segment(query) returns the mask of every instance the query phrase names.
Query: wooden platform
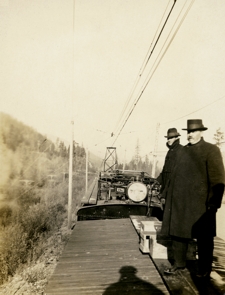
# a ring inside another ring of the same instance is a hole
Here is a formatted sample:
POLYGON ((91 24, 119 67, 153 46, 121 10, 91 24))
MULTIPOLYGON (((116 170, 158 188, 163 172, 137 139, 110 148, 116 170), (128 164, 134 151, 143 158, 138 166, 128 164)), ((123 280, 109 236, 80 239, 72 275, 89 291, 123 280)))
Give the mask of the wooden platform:
MULTIPOLYGON (((210 280, 205 280, 197 279, 193 274, 197 266, 197 260, 193 256, 193 249, 194 245, 192 244, 189 245, 189 252, 187 255, 187 269, 180 271, 175 275, 165 275, 164 272, 165 268, 170 266, 170 262, 166 259, 154 259, 154 262, 166 285, 172 295, 192 295, 224 295, 225 293, 225 243, 222 239, 215 237, 214 242, 215 246, 214 247, 213 268, 210 280)), ((138 216, 130 216, 132 222, 139 237, 140 231, 140 227, 141 221, 148 221, 152 220, 152 217, 138 216)))
POLYGON ((161 295, 169 293, 163 281, 154 264, 148 255, 143 255, 139 250, 139 239, 130 219, 116 219, 114 220, 104 220, 82 221, 77 222, 70 239, 48 284, 46 290, 46 294, 63 294, 67 295, 71 294, 78 295, 88 294, 95 295, 101 294, 105 295, 112 294, 122 295, 126 294, 131 295, 139 295, 156 294, 161 295))

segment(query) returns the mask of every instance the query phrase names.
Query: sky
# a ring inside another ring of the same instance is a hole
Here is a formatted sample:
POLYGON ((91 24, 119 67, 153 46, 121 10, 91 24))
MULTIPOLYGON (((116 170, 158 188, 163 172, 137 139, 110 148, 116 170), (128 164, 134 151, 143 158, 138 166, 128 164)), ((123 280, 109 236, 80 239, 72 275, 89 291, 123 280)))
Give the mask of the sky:
POLYGON ((104 159, 106 147, 115 146, 117 150, 119 161, 129 161, 135 153, 135 148, 138 142, 140 156, 144 157, 147 153, 150 157, 156 149, 159 162, 163 161, 167 149, 165 136, 169 128, 175 127, 181 135, 181 144, 187 144, 186 133, 182 128, 186 128, 188 119, 201 119, 208 130, 204 132, 205 140, 214 143, 213 136, 218 128, 225 133, 225 121, 223 117, 225 112, 225 0, 177 0, 162 33, 159 33, 175 1, 161 0, 6 0, 0 0, 0 111, 10 115, 48 137, 53 136, 69 142, 73 136, 75 141, 100 157, 104 159), (146 56, 150 58, 146 64, 146 56))

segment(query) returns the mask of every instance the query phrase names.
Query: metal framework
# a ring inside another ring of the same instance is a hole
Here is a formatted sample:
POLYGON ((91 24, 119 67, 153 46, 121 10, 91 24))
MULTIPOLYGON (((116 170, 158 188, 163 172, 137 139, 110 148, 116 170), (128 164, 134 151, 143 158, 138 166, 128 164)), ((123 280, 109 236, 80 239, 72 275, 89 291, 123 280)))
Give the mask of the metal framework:
POLYGON ((117 156, 116 149, 115 147, 108 147, 107 146, 106 151, 104 162, 104 172, 106 172, 117 168, 117 164, 118 164, 117 160, 117 156))

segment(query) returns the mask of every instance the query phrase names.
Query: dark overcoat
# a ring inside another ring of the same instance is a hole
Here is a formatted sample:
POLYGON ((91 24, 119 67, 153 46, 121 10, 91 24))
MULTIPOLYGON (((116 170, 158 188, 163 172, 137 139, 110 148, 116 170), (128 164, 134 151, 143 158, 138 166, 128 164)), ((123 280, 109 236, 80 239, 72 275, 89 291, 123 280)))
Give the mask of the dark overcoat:
POLYGON ((165 190, 168 186, 170 177, 174 167, 176 159, 180 149, 183 147, 180 143, 180 139, 178 139, 174 141, 172 145, 170 145, 166 144, 169 149, 169 150, 166 155, 165 160, 162 171, 158 177, 157 179, 158 181, 161 185, 161 192, 165 194, 163 195, 164 199, 166 197, 165 190))
POLYGON ((216 222, 215 214, 210 214, 208 209, 209 205, 218 208, 221 206, 225 180, 223 161, 219 148, 212 144, 205 142, 202 138, 199 142, 193 145, 188 144, 181 149, 174 168, 168 190, 163 219, 162 228, 162 233, 183 238, 195 238, 204 233, 208 233, 214 237, 216 234, 216 222))

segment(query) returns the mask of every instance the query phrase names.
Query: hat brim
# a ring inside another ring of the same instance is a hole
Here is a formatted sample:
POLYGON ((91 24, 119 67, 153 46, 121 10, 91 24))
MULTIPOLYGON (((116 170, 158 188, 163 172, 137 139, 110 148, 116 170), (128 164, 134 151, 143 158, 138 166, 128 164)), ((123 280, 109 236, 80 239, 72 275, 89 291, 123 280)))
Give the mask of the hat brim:
POLYGON ((177 135, 165 136, 163 137, 167 138, 171 138, 181 136, 180 134, 176 134, 177 135))
POLYGON ((188 128, 183 129, 182 127, 182 130, 193 131, 204 131, 208 129, 209 128, 203 127, 201 128, 187 129, 188 128))

